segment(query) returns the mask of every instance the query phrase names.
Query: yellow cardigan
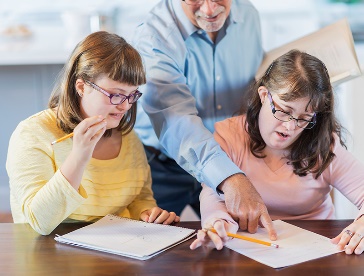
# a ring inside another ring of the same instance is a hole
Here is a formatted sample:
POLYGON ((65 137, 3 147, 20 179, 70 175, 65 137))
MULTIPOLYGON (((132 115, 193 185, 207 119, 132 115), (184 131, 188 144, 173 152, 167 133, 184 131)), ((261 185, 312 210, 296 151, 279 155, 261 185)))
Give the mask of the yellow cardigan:
POLYGON ((49 109, 38 113, 21 122, 10 138, 6 167, 10 181, 10 199, 12 215, 15 223, 29 223, 38 233, 46 235, 53 231, 61 222, 80 221, 95 221, 110 213, 139 220, 141 212, 156 206, 151 189, 151 175, 142 144, 134 131, 123 137, 122 146, 118 157, 110 160, 99 160, 92 158, 84 172, 80 187, 78 191, 74 189, 60 171, 60 167, 72 149, 73 139, 68 139, 52 146, 51 142, 65 135, 63 131, 57 127, 55 113, 49 109))

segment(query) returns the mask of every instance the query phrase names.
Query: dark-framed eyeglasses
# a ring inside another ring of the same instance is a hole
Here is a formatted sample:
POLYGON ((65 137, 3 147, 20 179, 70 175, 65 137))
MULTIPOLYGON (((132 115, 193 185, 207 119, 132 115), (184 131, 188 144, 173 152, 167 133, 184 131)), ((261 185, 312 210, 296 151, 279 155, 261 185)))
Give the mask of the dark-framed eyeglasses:
POLYGON ((284 122, 288 122, 292 120, 295 120, 295 125, 298 127, 305 129, 312 129, 316 124, 316 113, 314 113, 311 119, 312 120, 298 119, 294 117, 290 114, 284 111, 276 109, 273 101, 271 93, 268 91, 268 96, 273 116, 278 120, 284 122))
POLYGON ((125 100, 128 100, 128 103, 131 104, 135 103, 142 95, 141 91, 135 90, 135 92, 127 96, 123 94, 111 94, 106 91, 92 82, 87 80, 84 81, 94 89, 100 92, 106 96, 109 97, 110 101, 111 104, 116 105, 122 104, 125 100))
MULTIPOLYGON (((194 6, 199 6, 204 5, 202 4, 206 1, 204 0, 181 0, 184 1, 187 5, 194 6)), ((214 3, 217 3, 222 2, 225 0, 208 0, 214 3)))

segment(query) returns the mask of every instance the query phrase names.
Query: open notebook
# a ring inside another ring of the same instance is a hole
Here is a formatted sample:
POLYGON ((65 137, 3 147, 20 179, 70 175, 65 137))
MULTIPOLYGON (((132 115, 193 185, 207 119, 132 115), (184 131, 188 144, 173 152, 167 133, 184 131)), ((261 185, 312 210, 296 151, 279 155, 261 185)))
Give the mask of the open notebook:
POLYGON ((109 214, 98 221, 94 223, 69 233, 62 236, 56 236, 55 240, 59 242, 81 247, 105 252, 124 256, 141 260, 146 260, 158 254, 191 238, 195 235, 195 230, 180 227, 150 223, 120 217, 109 214))

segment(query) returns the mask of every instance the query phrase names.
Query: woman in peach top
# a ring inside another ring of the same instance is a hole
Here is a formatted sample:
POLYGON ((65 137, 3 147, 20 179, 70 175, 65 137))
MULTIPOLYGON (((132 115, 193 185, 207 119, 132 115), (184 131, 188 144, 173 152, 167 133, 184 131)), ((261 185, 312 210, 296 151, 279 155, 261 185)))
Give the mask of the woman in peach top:
MULTIPOLYGON (((358 217, 331 241, 348 254, 361 254, 364 249, 364 207, 364 166, 347 151, 343 141, 341 127, 334 115, 334 97, 327 69, 321 61, 310 55, 293 49, 273 62, 262 77, 255 84, 252 97, 247 113, 215 124, 215 138, 233 161, 245 172, 262 197, 272 219, 334 219, 334 206, 329 193, 333 187, 337 189, 359 208, 358 217)), ((191 245, 191 250, 211 242, 220 250, 228 238, 226 232, 237 232, 239 223, 227 211, 223 195, 219 195, 204 184, 200 198, 201 204, 202 228, 215 227, 217 234, 200 230, 197 238, 191 245)), ((258 226, 247 230, 253 234, 258 226)))

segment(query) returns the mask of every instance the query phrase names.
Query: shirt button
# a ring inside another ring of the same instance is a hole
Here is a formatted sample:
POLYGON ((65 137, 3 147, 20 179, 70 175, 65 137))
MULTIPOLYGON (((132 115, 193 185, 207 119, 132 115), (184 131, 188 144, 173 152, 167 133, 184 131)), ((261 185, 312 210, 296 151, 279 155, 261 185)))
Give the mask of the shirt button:
POLYGON ((201 35, 203 32, 202 30, 198 30, 197 33, 201 35))
POLYGON ((219 81, 221 77, 220 75, 217 75, 216 78, 217 81, 219 81))
POLYGON ((222 106, 221 105, 217 105, 217 109, 220 110, 222 109, 222 106))

